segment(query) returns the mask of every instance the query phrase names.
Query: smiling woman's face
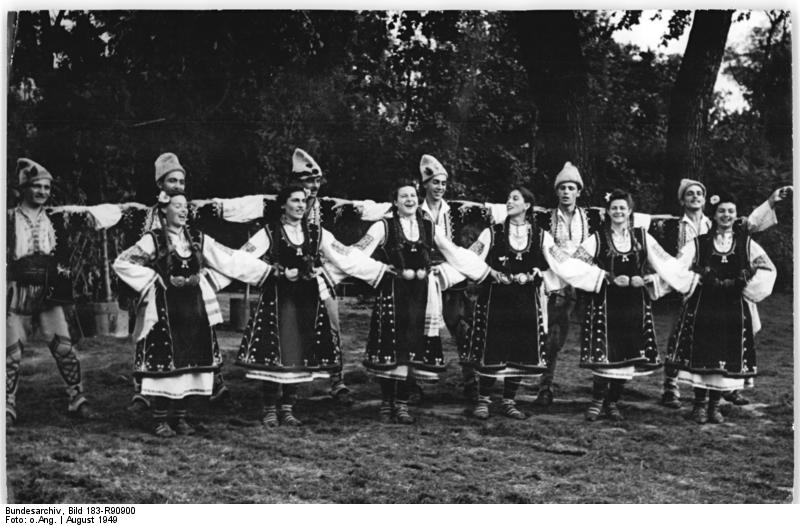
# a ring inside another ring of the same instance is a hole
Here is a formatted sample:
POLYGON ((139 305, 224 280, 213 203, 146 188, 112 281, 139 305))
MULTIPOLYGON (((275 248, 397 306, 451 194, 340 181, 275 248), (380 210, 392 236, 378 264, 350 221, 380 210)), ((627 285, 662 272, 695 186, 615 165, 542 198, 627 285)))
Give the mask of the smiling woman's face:
POLYGON ((733 224, 737 216, 737 211, 735 203, 728 203, 722 202, 717 207, 714 216, 714 220, 718 225, 724 229, 732 227, 733 224))
POLYGON ((609 203, 608 210, 609 217, 611 218, 612 223, 617 225, 624 224, 628 221, 631 211, 627 201, 624 199, 614 199, 609 203))
POLYGON ((404 186, 397 189, 397 196, 394 202, 399 214, 403 216, 409 216, 415 214, 419 203, 416 189, 412 186, 404 186))
POLYGON ((299 220, 303 218, 306 210, 307 198, 305 191, 297 191, 291 193, 288 197, 286 201, 282 206, 284 215, 289 219, 299 220))
POLYGON ((168 226, 179 227, 185 226, 188 216, 188 203, 185 196, 179 194, 171 197, 170 202, 165 208, 166 221, 168 226))

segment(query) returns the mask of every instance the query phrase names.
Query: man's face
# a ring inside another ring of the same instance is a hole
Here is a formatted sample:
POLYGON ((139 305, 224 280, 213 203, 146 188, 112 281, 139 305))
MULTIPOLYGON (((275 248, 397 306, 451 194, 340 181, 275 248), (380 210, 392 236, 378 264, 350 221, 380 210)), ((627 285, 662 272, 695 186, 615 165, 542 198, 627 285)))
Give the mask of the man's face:
POLYGON ((426 192, 426 196, 429 200, 438 201, 442 199, 447 187, 447 175, 436 175, 425 183, 424 185, 426 192))
POLYGON ((177 193, 185 193, 185 176, 183 172, 178 171, 174 171, 165 175, 158 183, 158 187, 169 195, 173 195, 177 193))
POLYGON ((301 183, 308 193, 309 196, 316 198, 319 190, 321 186, 322 178, 321 176, 306 176, 301 179, 301 183))
POLYGON ((693 211, 702 210, 706 202, 705 193, 702 187, 698 185, 691 185, 684 191, 682 203, 685 211, 693 211))
POLYGON ((560 184, 556 190, 557 195, 560 206, 567 207, 575 206, 577 199, 581 195, 581 190, 577 184, 573 182, 566 182, 560 184))
POLYGON ((44 205, 50 197, 51 193, 51 182, 47 179, 39 179, 32 182, 23 189, 23 201, 29 206, 38 208, 44 205))

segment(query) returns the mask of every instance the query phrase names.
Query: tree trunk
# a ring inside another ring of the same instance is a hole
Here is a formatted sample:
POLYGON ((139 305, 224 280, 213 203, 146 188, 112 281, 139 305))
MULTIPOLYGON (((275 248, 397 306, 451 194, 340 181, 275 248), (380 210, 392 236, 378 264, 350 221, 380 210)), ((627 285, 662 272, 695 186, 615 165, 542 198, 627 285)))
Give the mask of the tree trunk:
POLYGON ((527 72, 531 97, 536 107, 537 151, 535 157, 540 164, 533 169, 539 174, 545 174, 547 178, 537 177, 547 188, 535 184, 535 191, 552 193, 552 182, 566 161, 570 161, 579 168, 586 187, 584 193, 591 195, 593 167, 591 152, 593 140, 593 117, 588 106, 588 79, 587 64, 582 51, 579 25, 572 11, 527 11, 509 14, 510 26, 516 34, 520 49, 520 59, 527 72))
POLYGON ((707 130, 709 111, 713 102, 713 90, 720 67, 731 22, 733 10, 696 11, 682 63, 672 90, 669 110, 666 153, 664 164, 664 205, 674 207, 674 196, 682 178, 703 180, 704 158, 702 151, 707 130))

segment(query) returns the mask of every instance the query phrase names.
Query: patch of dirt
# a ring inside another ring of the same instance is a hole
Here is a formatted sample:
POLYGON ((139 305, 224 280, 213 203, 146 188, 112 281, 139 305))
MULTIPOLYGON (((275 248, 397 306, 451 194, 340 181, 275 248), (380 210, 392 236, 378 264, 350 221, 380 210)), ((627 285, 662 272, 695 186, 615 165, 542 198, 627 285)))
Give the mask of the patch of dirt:
MULTIPOLYGON (((487 422, 470 418, 468 404, 461 398, 461 374, 452 340, 443 336, 449 368, 438 384, 424 387, 424 399, 411 410, 419 422, 409 426, 378 423, 379 387, 360 367, 372 303, 345 298, 340 307, 346 381, 353 390, 354 405, 342 408, 330 399, 326 381, 302 386, 295 414, 306 424, 298 429, 265 429, 259 423, 260 385, 233 365, 241 334, 221 329, 219 340, 225 356, 225 375, 233 396, 223 407, 193 399, 190 420, 202 429, 197 435, 163 440, 151 435, 149 415, 128 413, 125 408, 132 393, 131 378, 132 344, 124 338, 98 337, 83 340, 80 351, 86 391, 103 418, 92 422, 76 422, 65 415, 66 397, 45 342, 32 342, 25 350, 19 395, 20 422, 6 434, 9 493, 17 503, 115 502, 120 503, 288 503, 293 502, 390 503, 691 503, 790 502, 793 483, 793 443, 792 296, 777 293, 759 306, 764 327, 757 344, 769 335, 771 343, 759 346, 759 380, 747 395, 754 403, 743 407, 724 405, 725 424, 699 426, 686 419, 691 403, 678 410, 660 407, 661 372, 628 383, 620 405, 626 420, 587 422, 582 417, 590 396, 591 374, 577 367, 579 326, 575 324, 559 359, 554 404, 546 408, 535 407, 536 385, 521 388, 517 405, 530 417, 520 422, 503 418, 495 405, 487 422)), ((656 328, 662 350, 675 316, 675 304, 659 304, 656 308, 656 328)), ((691 397, 691 390, 682 388, 683 397, 691 397)))

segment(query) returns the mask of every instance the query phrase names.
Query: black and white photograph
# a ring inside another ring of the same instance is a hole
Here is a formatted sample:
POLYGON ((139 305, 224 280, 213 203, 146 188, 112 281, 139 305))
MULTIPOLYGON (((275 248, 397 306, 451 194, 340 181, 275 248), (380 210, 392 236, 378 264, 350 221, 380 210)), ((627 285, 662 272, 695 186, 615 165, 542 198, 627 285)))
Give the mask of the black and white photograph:
POLYGON ((793 166, 796 13, 789 8, 625 9, 487 5, 408 10, 331 5, 324 9, 184 5, 85 9, 6 8, 5 403, 3 499, 6 521, 30 519, 18 505, 115 504, 116 515, 76 506, 60 518, 125 523, 126 504, 784 504, 796 502, 793 166))

